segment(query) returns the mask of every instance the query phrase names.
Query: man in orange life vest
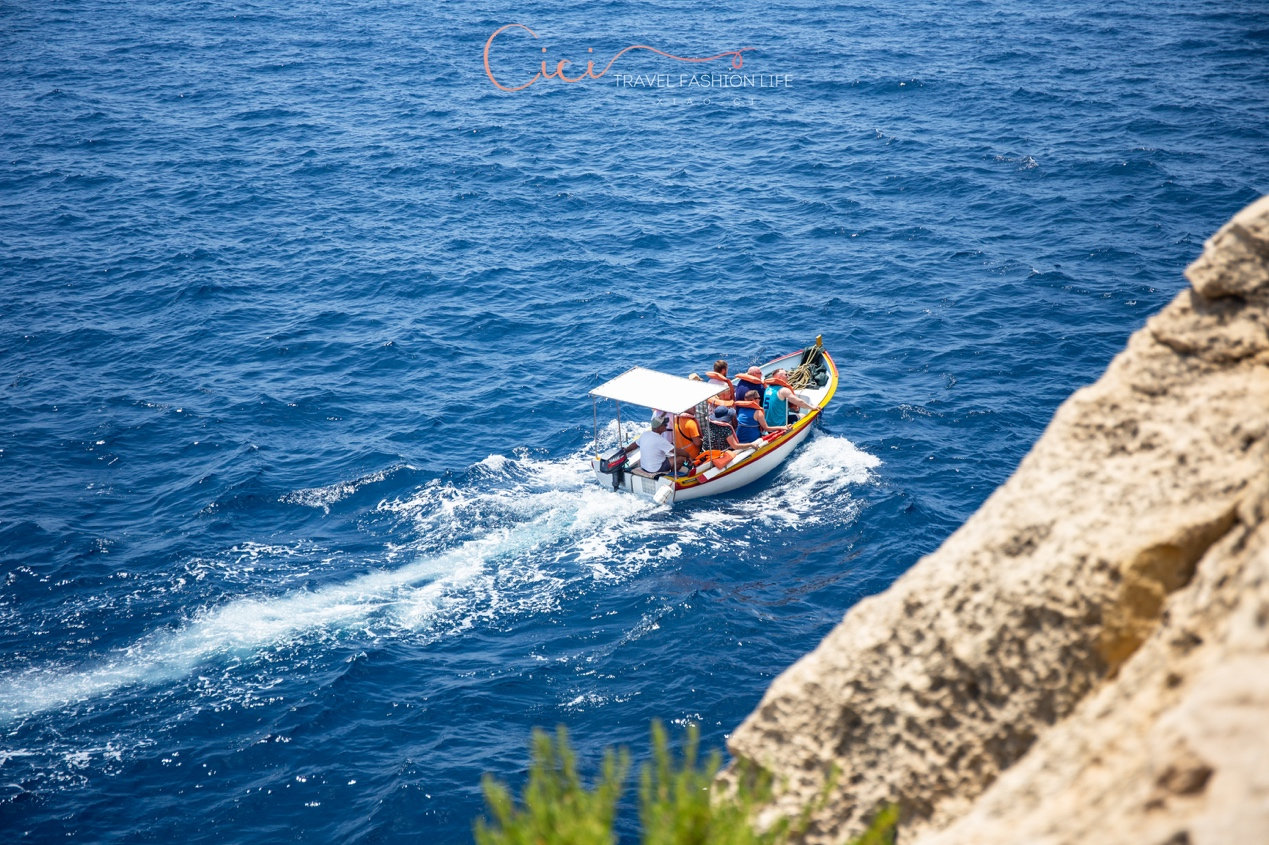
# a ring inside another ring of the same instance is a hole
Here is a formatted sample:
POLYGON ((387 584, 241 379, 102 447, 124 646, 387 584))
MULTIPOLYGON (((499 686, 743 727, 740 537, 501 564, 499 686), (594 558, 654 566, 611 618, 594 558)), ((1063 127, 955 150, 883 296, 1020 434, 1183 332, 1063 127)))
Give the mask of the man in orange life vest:
POLYGON ((751 391, 758 391, 759 402, 766 386, 762 374, 761 367, 753 366, 745 373, 738 375, 733 397, 737 403, 747 401, 747 394, 751 391))
POLYGON ((711 405, 730 404, 734 397, 734 387, 728 375, 728 364, 724 359, 718 359, 714 365, 714 369, 706 374, 707 380, 726 387, 721 393, 710 399, 711 405))
POLYGON ((716 407, 720 405, 730 406, 734 398, 734 387, 728 375, 728 363, 723 359, 718 359, 714 364, 714 369, 706 373, 705 380, 695 373, 689 374, 688 378, 695 381, 705 381, 724 386, 722 392, 708 399, 709 406, 716 407))
POLYGON ((694 463, 700 454, 702 446, 702 434, 693 413, 689 411, 681 414, 676 418, 674 425, 674 443, 680 455, 685 455, 694 463))

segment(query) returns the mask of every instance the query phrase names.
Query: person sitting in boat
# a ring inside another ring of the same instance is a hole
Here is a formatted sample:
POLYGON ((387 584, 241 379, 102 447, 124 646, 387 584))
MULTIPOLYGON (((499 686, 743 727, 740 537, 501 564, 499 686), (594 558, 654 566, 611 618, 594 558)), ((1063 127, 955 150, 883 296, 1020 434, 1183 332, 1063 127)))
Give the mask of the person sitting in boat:
POLYGON ((720 359, 714 363, 714 369, 706 374, 708 382, 719 384, 725 387, 724 391, 708 401, 714 406, 721 405, 725 403, 729 405, 734 399, 734 386, 728 375, 728 365, 726 360, 720 359))
POLYGON ((712 407, 720 405, 730 405, 734 399, 734 386, 728 374, 728 363, 723 359, 718 359, 714 364, 714 369, 706 373, 704 380, 697 373, 691 373, 688 377, 695 381, 706 381, 723 386, 725 389, 720 393, 708 399, 708 403, 712 407))
POLYGON ((674 426, 674 443, 680 455, 686 454, 689 460, 694 462, 700 454, 702 446, 702 435, 697 421, 692 411, 681 413, 676 419, 674 426))
POLYGON ((766 420, 762 405, 763 392, 755 388, 747 392, 744 399, 736 401, 735 406, 737 414, 736 435, 741 442, 755 442, 764 434, 773 431, 784 431, 786 426, 770 426, 766 420))
POLYGON ((712 408, 707 416, 702 432, 703 436, 703 450, 709 452, 718 452, 729 448, 728 437, 734 433, 735 409, 729 405, 720 405, 712 408))
POLYGON ((742 442, 737 435, 735 426, 736 412, 734 408, 727 406, 719 406, 713 410, 709 420, 709 426, 710 436, 708 442, 708 450, 719 451, 728 449, 739 450, 751 446, 758 445, 752 442, 742 442))
POLYGON ((753 365, 747 372, 738 375, 734 393, 734 400, 737 405, 745 400, 750 391, 758 391, 760 399, 766 386, 762 374, 761 368, 753 365))
POLYGON ((659 412, 653 414, 650 430, 643 433, 638 440, 640 455, 640 468, 650 473, 662 473, 672 471, 675 465, 674 444, 665 437, 668 426, 668 418, 659 412))
POLYGON ((789 421, 789 407, 810 410, 813 406, 797 396, 787 378, 787 371, 782 368, 776 370, 768 381, 763 400, 764 416, 770 425, 786 425, 789 421))

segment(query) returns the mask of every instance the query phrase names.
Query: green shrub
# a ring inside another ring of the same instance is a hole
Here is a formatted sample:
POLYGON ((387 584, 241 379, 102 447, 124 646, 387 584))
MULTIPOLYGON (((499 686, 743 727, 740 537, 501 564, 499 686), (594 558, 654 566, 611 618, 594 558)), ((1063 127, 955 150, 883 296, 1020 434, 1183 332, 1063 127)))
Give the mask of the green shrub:
POLYGON ((712 800, 711 790, 715 777, 722 766, 721 752, 714 750, 702 764, 698 761, 699 731, 696 725, 689 725, 681 764, 675 764, 664 726, 658 721, 652 724, 653 758, 642 767, 640 786, 640 818, 642 829, 642 842, 646 845, 706 845, 711 842, 744 845, 779 842, 780 830, 759 834, 751 827, 750 818, 759 803, 771 795, 769 779, 746 779, 746 786, 727 799, 712 800))
MULTIPOLYGON (((722 797, 711 790, 722 763, 721 753, 715 749, 703 762, 699 758, 699 731, 694 724, 688 727, 681 761, 675 762, 664 727, 656 721, 652 726, 652 758, 640 768, 639 813, 643 845, 781 845, 804 831, 814 807, 808 807, 795 824, 786 819, 766 831, 756 831, 750 822, 757 810, 773 797, 771 778, 765 771, 741 770, 735 791, 722 797)), ((490 819, 478 819, 474 827, 477 845, 610 845, 617 840, 612 824, 629 766, 628 752, 607 750, 596 783, 589 789, 581 782, 566 731, 561 725, 555 738, 536 728, 533 735, 530 770, 521 805, 517 807, 507 787, 487 774, 482 782, 490 819)), ((868 829, 850 845, 893 845, 898 821, 898 807, 889 804, 878 812, 868 829)), ((834 780, 831 776, 823 797, 832 789, 834 780)))
POLYGON ((615 841, 613 826, 616 804, 622 792, 629 765, 628 752, 606 750, 600 775, 592 790, 583 786, 577 772, 575 756, 569 744, 566 729, 560 725, 555 739, 540 729, 534 729, 531 754, 532 761, 521 808, 516 808, 508 788, 486 774, 482 784, 488 810, 493 820, 493 827, 483 819, 476 821, 475 836, 478 845, 545 845, 550 842, 565 845, 607 845, 615 841))

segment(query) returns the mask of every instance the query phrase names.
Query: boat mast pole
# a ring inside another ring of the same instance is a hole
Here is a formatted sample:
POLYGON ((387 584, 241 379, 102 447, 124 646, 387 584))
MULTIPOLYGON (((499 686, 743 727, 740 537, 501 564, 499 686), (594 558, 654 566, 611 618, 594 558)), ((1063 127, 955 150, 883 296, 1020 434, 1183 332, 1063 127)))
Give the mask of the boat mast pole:
POLYGON ((597 397, 592 397, 592 405, 594 425, 593 428, 594 446, 595 456, 596 460, 600 460, 600 451, 598 445, 598 433, 597 410, 597 397))
POLYGON ((677 476, 680 465, 680 457, 678 443, 678 415, 674 414, 672 417, 671 431, 670 431, 673 444, 674 444, 674 465, 673 470, 677 476))

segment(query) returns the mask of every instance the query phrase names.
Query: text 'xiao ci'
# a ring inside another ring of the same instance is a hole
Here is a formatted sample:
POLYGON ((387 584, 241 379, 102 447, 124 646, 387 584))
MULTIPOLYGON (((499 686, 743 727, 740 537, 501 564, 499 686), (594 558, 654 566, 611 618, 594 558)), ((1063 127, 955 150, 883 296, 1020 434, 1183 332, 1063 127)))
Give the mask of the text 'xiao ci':
MULTIPOLYGON (((483 54, 485 71, 492 84, 500 90, 512 92, 526 89, 543 79, 556 79, 565 83, 575 83, 590 79, 601 79, 617 60, 627 53, 636 50, 645 50, 676 61, 695 63, 710 62, 730 56, 732 69, 743 68, 743 53, 755 49, 750 47, 726 51, 708 57, 685 57, 677 56, 647 45, 637 44, 626 47, 616 53, 601 70, 596 71, 593 60, 588 60, 585 69, 576 76, 568 76, 565 69, 574 63, 567 59, 558 60, 553 70, 548 70, 547 61, 544 57, 533 76, 519 84, 505 84, 496 77, 490 64, 490 54, 496 39, 508 30, 520 28, 535 38, 539 36, 527 26, 517 23, 502 26, 494 31, 485 43, 483 54)), ((544 55, 548 49, 544 47, 540 50, 544 55)), ((588 48, 588 53, 593 53, 593 48, 588 48)))

